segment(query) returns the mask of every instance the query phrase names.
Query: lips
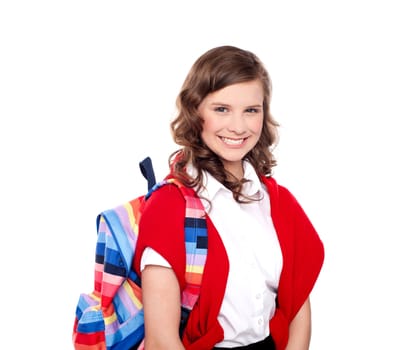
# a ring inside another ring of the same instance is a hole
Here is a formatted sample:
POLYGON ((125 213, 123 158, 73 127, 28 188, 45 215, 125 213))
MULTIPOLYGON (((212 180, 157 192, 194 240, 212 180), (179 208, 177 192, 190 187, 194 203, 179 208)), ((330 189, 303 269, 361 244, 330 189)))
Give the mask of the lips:
POLYGON ((233 138, 221 137, 219 138, 226 144, 232 146, 237 146, 242 144, 247 138, 236 138, 238 139, 233 138))

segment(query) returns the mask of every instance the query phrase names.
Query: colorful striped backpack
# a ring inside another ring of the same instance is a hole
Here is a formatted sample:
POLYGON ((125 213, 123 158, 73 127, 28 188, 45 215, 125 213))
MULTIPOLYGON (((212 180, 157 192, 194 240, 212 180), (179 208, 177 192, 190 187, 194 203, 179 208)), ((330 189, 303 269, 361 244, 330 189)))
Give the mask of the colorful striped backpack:
POLYGON ((152 166, 151 159, 147 157, 140 164, 141 171, 148 182, 148 193, 113 209, 100 213, 97 218, 97 242, 96 247, 94 289, 93 293, 82 293, 77 304, 76 313, 72 336, 75 350, 119 350, 144 349, 144 321, 140 279, 138 275, 132 268, 132 262, 139 233, 138 226, 141 211, 146 201, 153 192, 159 188, 169 184, 176 185, 180 190, 186 201, 185 240, 187 262, 186 269, 186 287, 182 293, 180 333, 184 330, 188 316, 197 300, 198 296, 207 253, 207 232, 204 209, 200 200, 193 191, 183 186, 176 179, 169 179, 156 183, 152 166))

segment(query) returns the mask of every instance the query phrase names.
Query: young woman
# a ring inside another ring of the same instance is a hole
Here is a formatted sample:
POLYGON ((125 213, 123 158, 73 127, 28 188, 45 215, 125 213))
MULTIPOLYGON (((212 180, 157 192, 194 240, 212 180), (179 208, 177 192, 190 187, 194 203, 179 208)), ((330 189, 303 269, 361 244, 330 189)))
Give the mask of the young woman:
POLYGON ((299 350, 309 348, 311 331, 311 313, 309 296, 323 264, 324 253, 323 244, 307 216, 292 194, 272 178, 272 168, 277 164, 271 152, 277 141, 277 124, 270 114, 271 80, 263 64, 254 53, 235 47, 223 46, 211 49, 198 58, 187 76, 177 100, 178 114, 171 124, 173 138, 181 148, 170 156, 171 173, 167 176, 178 179, 183 185, 194 190, 201 199, 207 213, 208 253, 198 300, 191 313, 182 337, 179 333, 181 293, 185 285, 184 209, 186 203, 176 186, 165 186, 154 192, 142 214, 139 229, 140 233, 134 263, 136 271, 141 271, 145 317, 145 350, 193 349, 198 350, 223 349, 256 349, 299 350))

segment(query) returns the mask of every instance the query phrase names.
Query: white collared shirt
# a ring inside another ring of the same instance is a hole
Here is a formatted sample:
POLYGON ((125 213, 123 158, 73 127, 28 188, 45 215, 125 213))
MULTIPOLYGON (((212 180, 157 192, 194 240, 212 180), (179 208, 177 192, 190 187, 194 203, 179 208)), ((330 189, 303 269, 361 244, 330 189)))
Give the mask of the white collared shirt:
MULTIPOLYGON (((234 347, 250 344, 261 340, 269 335, 269 321, 275 313, 275 302, 279 280, 283 262, 282 254, 270 213, 270 203, 269 196, 250 163, 244 161, 244 179, 251 180, 244 185, 243 193, 249 196, 256 196, 262 200, 242 204, 238 203, 233 199, 232 192, 226 188, 207 172, 203 173, 204 187, 199 194, 206 209, 224 244, 229 261, 229 273, 223 302, 218 316, 218 320, 224 331, 224 340, 216 345, 222 347, 234 347), (203 197, 211 201, 211 209, 203 197)), ((169 266, 166 261, 150 248, 145 249, 141 262, 141 270, 148 264, 155 264, 165 266, 169 266)), ((188 173, 194 176, 195 169, 188 167, 188 173)))

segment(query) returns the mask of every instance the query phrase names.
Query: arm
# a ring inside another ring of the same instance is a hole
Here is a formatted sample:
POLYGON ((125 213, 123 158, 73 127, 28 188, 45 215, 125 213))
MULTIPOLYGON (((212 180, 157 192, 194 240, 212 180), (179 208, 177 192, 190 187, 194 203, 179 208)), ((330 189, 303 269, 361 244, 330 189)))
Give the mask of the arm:
POLYGON ((290 324, 289 329, 289 340, 287 345, 286 350, 308 350, 310 345, 311 331, 311 310, 309 297, 304 303, 290 324))
POLYGON ((180 290, 178 282, 173 270, 170 268, 148 264, 142 272, 142 286, 144 311, 145 331, 145 350, 152 350, 164 349, 175 350, 185 350, 181 342, 179 335, 179 327, 181 311, 180 294, 180 290))

